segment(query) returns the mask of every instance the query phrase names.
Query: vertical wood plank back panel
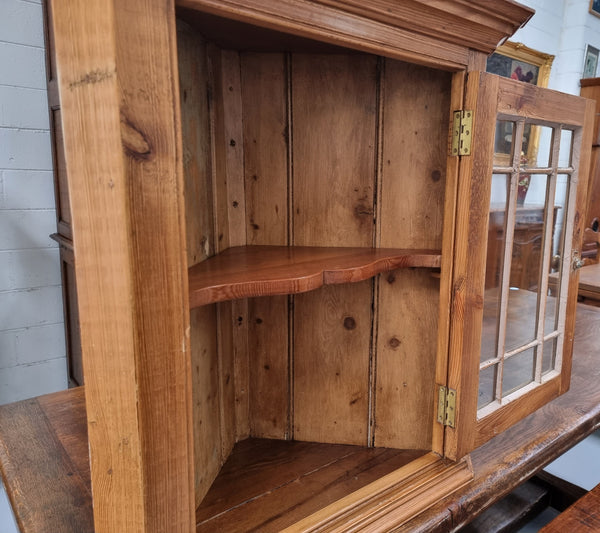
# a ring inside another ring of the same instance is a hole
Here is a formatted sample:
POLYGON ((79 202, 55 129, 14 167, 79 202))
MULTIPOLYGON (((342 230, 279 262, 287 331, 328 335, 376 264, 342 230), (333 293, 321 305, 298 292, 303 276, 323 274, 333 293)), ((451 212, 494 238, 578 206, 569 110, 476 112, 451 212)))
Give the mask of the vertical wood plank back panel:
POLYGON ((56 52, 60 65, 60 89, 75 246, 86 391, 95 527, 97 532, 190 532, 194 528, 193 465, 190 374, 183 188, 175 44, 174 6, 169 2, 94 2, 57 1, 53 4, 56 52))
POLYGON ((371 323, 370 305, 372 294, 372 280, 353 284, 354 290, 350 293, 343 285, 329 285, 319 290, 296 296, 296 303, 294 327, 294 437, 298 440, 344 444, 368 445, 369 358, 371 323))
MULTIPOLYGON (((441 248, 446 165, 446 154, 451 77, 449 73, 387 59, 382 91, 384 95, 381 190, 378 241, 382 247, 441 248)), ((439 281, 431 277, 430 272, 400 270, 379 277, 376 395, 375 400, 375 445, 427 450, 431 445, 433 403, 437 346, 437 329, 439 308, 439 281)))
MULTIPOLYGON (((215 214, 215 244, 217 252, 232 246, 246 245, 246 209, 244 185, 244 167, 240 57, 238 52, 221 50, 210 44, 208 51, 212 99, 211 121, 213 137, 213 158, 214 164, 213 179, 215 214)), ((249 399, 248 395, 249 381, 247 324, 248 312, 246 299, 218 304, 220 376, 222 393, 223 455, 227 457, 236 441, 249 435, 249 399)))
POLYGON ((374 445, 379 446, 412 449, 427 449, 431 448, 433 407, 439 298, 439 281, 431 276, 430 272, 417 269, 401 269, 379 277, 379 328, 377 338, 377 349, 374 445))
MULTIPOLYGON (((206 43, 183 22, 178 21, 178 57, 180 88, 180 96, 186 212, 186 229, 188 266, 192 266, 214 254, 214 227, 211 154, 210 147, 210 118, 208 104, 208 72, 206 43)), ((220 413, 221 395, 219 383, 219 371, 216 320, 216 306, 206 306, 190 310, 192 385, 194 439, 195 504, 198 505, 210 487, 224 460, 221 447, 222 430, 220 413)))
POLYGON ((211 157, 210 146, 210 119, 208 105, 208 69, 206 53, 206 42, 184 23, 178 21, 178 57, 180 88, 180 102, 181 108, 186 214, 186 234, 188 258, 188 267, 192 266, 214 254, 214 224, 211 157))
POLYGON ((373 246, 375 143, 376 121, 376 57, 361 55, 316 55, 294 54, 292 58, 293 165, 294 171, 293 226, 293 244, 300 246, 373 246))
MULTIPOLYGON (((374 188, 377 104, 376 99, 377 59, 373 56, 305 55, 292 55, 293 187, 293 241, 295 245, 372 246, 374 234, 374 188)), ((372 315, 372 281, 362 283, 328 287, 319 291, 295 296, 294 323, 294 437, 300 440, 315 440, 366 445, 368 430, 369 367, 372 315)))
MULTIPOLYGON (((246 228, 248 244, 265 245, 284 245, 288 243, 288 97, 287 61, 283 53, 260 54, 248 53, 241 56, 241 66, 244 139, 244 161, 246 208, 246 228)), ((250 417, 251 436, 266 438, 286 438, 289 432, 288 300, 287 296, 267 298, 256 298, 248 301, 248 341, 250 357, 249 373, 250 417)))
POLYGON ((216 477, 225 459, 222 449, 222 427, 220 413, 219 363, 218 359, 216 305, 193 308, 190 316, 193 397, 194 448, 195 470, 195 500, 196 506, 200 503, 216 477))

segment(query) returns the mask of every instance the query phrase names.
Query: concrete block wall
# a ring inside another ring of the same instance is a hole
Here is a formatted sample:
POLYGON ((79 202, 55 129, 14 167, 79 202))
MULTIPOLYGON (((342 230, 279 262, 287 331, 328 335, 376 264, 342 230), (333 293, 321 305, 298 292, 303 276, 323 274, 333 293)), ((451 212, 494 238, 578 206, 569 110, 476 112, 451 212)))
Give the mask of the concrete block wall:
POLYGON ((67 388, 61 281, 58 247, 48 236, 56 231, 56 222, 46 87, 42 6, 40 0, 0 0, 0 404, 67 388))

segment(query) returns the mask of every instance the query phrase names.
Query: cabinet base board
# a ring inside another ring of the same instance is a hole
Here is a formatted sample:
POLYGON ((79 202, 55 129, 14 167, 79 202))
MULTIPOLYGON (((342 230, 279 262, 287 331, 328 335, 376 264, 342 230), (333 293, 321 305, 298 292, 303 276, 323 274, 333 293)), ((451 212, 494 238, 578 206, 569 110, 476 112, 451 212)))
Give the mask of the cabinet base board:
POLYGON ((256 530, 264 533, 286 531, 348 531, 348 527, 369 527, 370 531, 388 531, 390 524, 400 524, 466 483, 473 477, 469 462, 449 463, 433 453, 421 450, 406 450, 262 439, 247 439, 237 444, 206 496, 196 511, 197 533, 220 531, 232 533, 256 530))

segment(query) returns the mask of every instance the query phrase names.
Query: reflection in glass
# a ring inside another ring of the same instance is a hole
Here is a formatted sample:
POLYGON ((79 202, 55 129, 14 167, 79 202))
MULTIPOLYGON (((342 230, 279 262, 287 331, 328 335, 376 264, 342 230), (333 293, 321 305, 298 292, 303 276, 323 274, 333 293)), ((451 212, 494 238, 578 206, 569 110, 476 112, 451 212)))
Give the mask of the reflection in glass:
POLYGON ((564 168, 571 166, 572 162, 572 155, 573 133, 571 130, 561 130, 561 139, 560 144, 558 166, 564 168))
POLYGON ((498 364, 496 364, 481 370, 480 375, 478 395, 478 409, 483 407, 493 402, 495 398, 496 380, 498 364))
POLYGON ((554 338, 544 342, 543 346, 542 365, 542 375, 543 375, 554 369, 555 365, 556 351, 556 345, 557 343, 556 338, 554 338))
POLYGON ((504 174, 493 174, 492 179, 491 203, 488 231, 486 280, 485 278, 486 295, 484 299, 483 324, 481 352, 481 362, 485 361, 496 357, 497 339, 497 327, 500 310, 499 306, 502 268, 503 268, 506 233, 507 194, 510 184, 510 175, 504 174))
POLYGON ((534 358, 534 348, 530 348, 511 357, 505 360, 502 379, 502 395, 505 396, 527 385, 533 381, 535 373, 534 358))
POLYGON ((508 299, 505 344, 505 352, 509 352, 534 340, 536 335, 537 318, 535 310, 536 310, 537 295, 533 292, 525 291, 515 288, 510 289, 508 299))
POLYGON ((571 244, 563 225, 569 200, 567 192, 570 186, 574 133, 568 130, 516 120, 497 122, 494 156, 494 171, 491 182, 489 222, 487 238, 486 264, 478 398, 478 408, 501 406, 505 397, 535 382, 541 383, 543 376, 556 369, 560 357, 561 335, 557 335, 558 326, 564 319, 564 310, 560 303, 562 267, 566 246, 571 244))
POLYGON ((499 120, 496 124, 494 156, 494 166, 506 167, 511 165, 512 163, 514 129, 514 123, 509 121, 503 121, 499 120))
POLYGON ((524 129, 523 142, 521 150, 521 166, 524 168, 546 168, 550 166, 551 162, 550 154, 551 154, 553 132, 553 128, 547 126, 543 126, 530 124, 526 124, 524 129))

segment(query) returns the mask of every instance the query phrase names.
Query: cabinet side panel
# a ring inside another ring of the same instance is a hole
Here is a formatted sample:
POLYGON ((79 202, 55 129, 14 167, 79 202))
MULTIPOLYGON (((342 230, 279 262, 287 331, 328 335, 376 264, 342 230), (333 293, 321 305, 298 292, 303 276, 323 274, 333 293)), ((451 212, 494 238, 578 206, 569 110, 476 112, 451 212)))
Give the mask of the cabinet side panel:
MULTIPOLYGON (((377 57, 362 55, 293 55, 292 60, 292 76, 293 244, 324 246, 372 246, 374 235, 375 154, 377 123, 377 57)), ((294 436, 298 439, 366 445, 368 437, 369 387, 369 368, 372 322, 372 281, 329 288, 295 296, 294 314, 294 436)))
MULTIPOLYGON (((210 122, 208 103, 208 74, 205 42, 184 23, 178 21, 177 29, 183 157, 186 212, 186 231, 188 268, 214 254, 214 225, 212 201, 210 122)), ((194 445, 195 497, 197 506, 215 478, 224 460, 221 444, 220 389, 215 305, 191 309, 190 320, 194 445)))
POLYGON ((208 69, 206 55, 206 43, 183 22, 178 21, 177 30, 182 130, 186 212, 186 228, 188 263, 189 268, 214 254, 214 226, 212 201, 210 123, 208 104, 208 69))
POLYGON ((224 460, 221 448, 221 426, 219 406, 218 353, 216 339, 216 326, 215 305, 192 308, 190 321, 191 329, 191 348, 193 393, 194 443, 196 506, 200 503, 217 475, 224 460))
MULTIPOLYGON (((386 63, 382 92, 384 101, 383 120, 381 196, 379 200, 378 242, 381 247, 425 248, 441 249, 446 166, 446 154, 451 82, 450 73, 395 61, 389 59, 386 63)), ((439 280, 432 277, 430 271, 410 271, 402 270, 379 277, 378 321, 375 410, 375 444, 379 446, 425 449, 431 447, 439 304, 439 280)))
MULTIPOLYGON (((246 203, 246 231, 248 244, 265 245, 284 245, 288 243, 288 90, 287 62, 284 54, 275 53, 265 54, 248 53, 241 56, 244 145, 244 172, 246 203)), ((255 298, 248 301, 248 319, 250 430, 252 436, 266 438, 285 438, 289 431, 288 297, 282 296, 269 298, 255 298)))

